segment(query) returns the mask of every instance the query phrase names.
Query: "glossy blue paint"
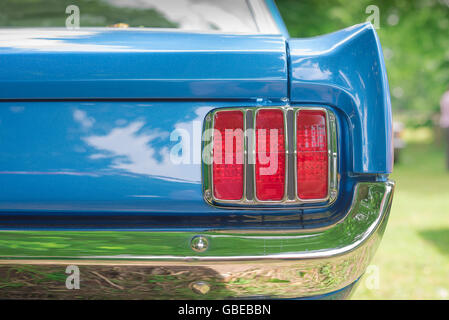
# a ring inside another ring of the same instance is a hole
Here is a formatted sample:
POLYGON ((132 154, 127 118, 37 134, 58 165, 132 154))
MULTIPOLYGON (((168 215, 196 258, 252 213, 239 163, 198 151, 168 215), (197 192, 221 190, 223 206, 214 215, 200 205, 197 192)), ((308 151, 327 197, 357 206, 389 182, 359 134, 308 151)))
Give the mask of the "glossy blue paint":
POLYGON ((114 99, 118 98, 147 99, 246 99, 251 98, 278 99, 287 98, 287 59, 284 38, 280 35, 240 35, 213 33, 196 33, 177 31, 162 31, 151 29, 95 29, 85 28, 78 30, 56 29, 39 29, 11 29, 0 36, 0 99, 114 99))
POLYGON ((321 103, 331 105, 343 112, 346 118, 352 141, 353 161, 353 168, 349 169, 355 173, 363 173, 378 174, 391 173, 393 161, 392 142, 392 126, 391 105, 387 77, 381 47, 376 33, 371 24, 367 23, 348 28, 334 33, 318 37, 303 39, 289 39, 291 87, 290 98, 292 102, 305 103, 321 103))
MULTIPOLYGON (((370 24, 362 24, 327 35, 308 39, 290 39, 273 0, 266 0, 267 6, 280 30, 281 35, 241 35, 136 29, 121 30, 101 29, 10 29, 0 37, 0 230, 156 230, 197 231, 225 229, 293 230, 323 227, 340 221, 351 205, 354 186, 359 181, 385 180, 392 167, 391 111, 388 83, 379 40, 370 24), (317 205, 285 210, 258 210, 220 209, 209 206, 203 199, 201 183, 201 132, 204 117, 212 108, 286 105, 324 105, 337 115, 340 192, 336 202, 326 209, 317 205), (186 134, 190 152, 184 163, 176 164, 171 153, 180 142, 180 134, 186 134)), ((344 288, 312 299, 346 299, 358 281, 344 288)))
POLYGON ((133 103, 111 102, 26 102, 19 103, 0 102, 0 131, 1 141, 0 174, 1 180, 0 209, 32 210, 107 211, 147 210, 196 212, 208 207, 202 201, 201 186, 201 167, 198 158, 194 163, 193 153, 201 149, 201 132, 203 117, 213 107, 207 103, 157 103, 137 102, 133 103), (192 164, 173 164, 169 150, 181 140, 178 136, 170 140, 170 135, 175 129, 187 131, 190 135, 192 157, 188 159, 192 164), (193 134, 196 129, 197 137, 193 134))
MULTIPOLYGON (((34 228, 51 225, 55 227, 76 228, 173 228, 177 226, 199 228, 214 225, 224 227, 249 225, 253 222, 261 221, 260 216, 276 216, 271 226, 293 228, 324 225, 338 218, 350 204, 353 187, 357 180, 350 177, 345 164, 349 154, 348 137, 343 128, 339 145, 342 197, 329 209, 300 210, 259 210, 219 209, 209 206, 203 199, 201 183, 201 133, 204 116, 213 108, 240 106, 272 105, 278 103, 268 102, 143 102, 42 101, 38 102, 0 102, 0 225, 4 228, 23 226, 34 228), (188 156, 182 162, 176 165, 177 154, 171 155, 173 148, 181 142, 181 137, 175 133, 186 134, 183 138, 188 156), (130 219, 114 224, 107 216, 124 216, 130 219), (32 220, 18 216, 33 216, 54 215, 53 221, 49 218, 32 220), (161 222, 143 219, 141 215, 160 216, 161 222), (181 220, 169 221, 171 216, 182 216, 181 220), (205 221, 193 216, 209 216, 209 220, 205 221), (60 220, 64 217, 72 216, 74 221, 60 220), (228 222, 222 217, 230 217, 228 222)), ((343 124, 337 119, 340 128, 343 124)))
MULTIPOLYGON (((16 41, 1 41, 0 52, 0 109, 0 227, 5 228, 87 228, 154 229, 219 227, 281 227, 290 228, 323 226, 339 219, 351 201, 352 188, 357 181, 377 179, 375 175, 360 176, 356 174, 377 174, 390 172, 391 119, 387 81, 379 43, 374 31, 369 25, 360 25, 318 38, 288 40, 291 60, 287 71, 287 47, 284 36, 212 34, 173 31, 84 29, 77 31, 57 29, 10 29, 17 36, 16 41), (301 210, 246 210, 214 208, 204 203, 201 188, 200 146, 202 122, 205 114, 213 108, 289 105, 311 105, 327 106, 335 112, 339 128, 340 198, 332 207, 301 210), (190 163, 176 165, 170 159, 170 151, 179 141, 179 137, 169 138, 175 129, 183 129, 189 134, 191 142, 190 163), (146 220, 142 216, 154 217, 146 220)), ((267 1, 268 6, 278 22, 280 18, 273 2, 267 1)))

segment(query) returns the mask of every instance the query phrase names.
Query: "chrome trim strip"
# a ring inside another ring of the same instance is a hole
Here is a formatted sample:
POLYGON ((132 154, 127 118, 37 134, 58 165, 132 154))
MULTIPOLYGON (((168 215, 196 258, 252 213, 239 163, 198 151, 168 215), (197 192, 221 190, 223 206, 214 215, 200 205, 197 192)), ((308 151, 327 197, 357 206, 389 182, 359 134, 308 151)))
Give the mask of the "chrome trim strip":
MULTIPOLYGON (((197 234, 193 232, 158 232, 44 231, 0 231, 0 264, 96 264, 115 264, 155 266, 162 268, 177 267, 195 271, 200 267, 215 273, 218 281, 226 286, 226 293, 207 296, 203 298, 248 297, 256 294, 280 298, 291 298, 303 296, 311 296, 335 291, 352 283, 364 273, 381 239, 387 223, 394 191, 394 182, 361 182, 356 185, 351 206, 343 219, 334 225, 320 230, 298 230, 297 234, 287 235, 272 233, 267 230, 260 230, 258 234, 242 234, 243 230, 223 232, 210 231, 201 233, 202 237, 208 237, 209 249, 201 254, 190 250, 190 240, 197 234), (121 248, 114 248, 114 241, 120 238, 121 248), (14 240, 20 241, 20 247, 15 246, 14 240), (282 282, 274 284, 273 278, 282 282)), ((179 292, 175 298, 184 298, 183 293, 179 292)))

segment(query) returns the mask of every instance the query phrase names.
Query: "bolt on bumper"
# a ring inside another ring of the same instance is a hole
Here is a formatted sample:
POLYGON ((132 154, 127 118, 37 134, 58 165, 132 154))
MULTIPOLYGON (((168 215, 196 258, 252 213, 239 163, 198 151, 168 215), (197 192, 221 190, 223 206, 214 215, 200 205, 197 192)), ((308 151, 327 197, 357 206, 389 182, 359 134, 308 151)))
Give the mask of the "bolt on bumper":
POLYGON ((108 266, 112 265, 129 268, 146 268, 149 278, 155 272, 160 275, 155 280, 163 282, 166 293, 158 293, 154 298, 188 299, 192 298, 213 299, 244 297, 258 297, 291 298, 316 296, 339 290, 352 284, 364 273, 383 235, 390 211, 395 182, 382 182, 362 182, 355 186, 352 204, 344 217, 334 225, 314 230, 299 230, 295 233, 285 233, 265 231, 246 233, 241 230, 234 232, 211 231, 201 233, 201 239, 193 232, 60 231, 0 231, 0 264, 7 265, 23 264, 52 266, 73 264, 86 267, 103 265, 108 266), (201 240, 201 250, 192 251, 191 246, 197 244, 201 240), (121 243, 120 247, 109 246, 112 239, 121 243), (13 246, 15 241, 19 241, 20 245, 13 246))

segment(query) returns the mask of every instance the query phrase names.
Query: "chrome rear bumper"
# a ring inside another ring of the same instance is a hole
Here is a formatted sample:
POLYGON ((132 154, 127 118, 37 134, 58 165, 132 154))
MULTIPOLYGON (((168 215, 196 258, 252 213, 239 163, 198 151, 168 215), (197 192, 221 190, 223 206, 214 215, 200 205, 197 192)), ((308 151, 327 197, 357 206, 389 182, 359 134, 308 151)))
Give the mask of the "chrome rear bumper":
POLYGON ((135 232, 111 231, 0 231, 0 264, 59 265, 110 265, 133 268, 147 268, 149 277, 157 270, 157 274, 168 276, 155 278, 155 282, 163 280, 168 296, 164 294, 155 297, 181 299, 198 298, 207 299, 260 296, 278 298, 292 298, 314 296, 336 291, 351 285, 364 273, 377 247, 385 229, 393 196, 394 182, 365 182, 356 184, 352 205, 343 219, 334 225, 317 230, 300 230, 290 233, 259 231, 213 231, 200 233, 207 241, 208 249, 203 252, 196 252, 191 249, 191 240, 199 234, 192 232, 135 232))

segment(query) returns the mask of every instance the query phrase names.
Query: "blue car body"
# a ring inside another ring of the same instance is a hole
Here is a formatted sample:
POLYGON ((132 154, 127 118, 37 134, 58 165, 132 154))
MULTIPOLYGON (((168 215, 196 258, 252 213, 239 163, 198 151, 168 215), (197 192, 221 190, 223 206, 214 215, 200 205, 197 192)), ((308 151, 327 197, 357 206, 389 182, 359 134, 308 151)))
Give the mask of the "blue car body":
MULTIPOLYGON (((280 34, 226 34, 144 29, 113 30, 89 28, 71 31, 60 29, 12 29, 16 36, 26 42, 8 42, 6 32, 0 35, 0 260, 15 263, 46 260, 64 264, 66 260, 88 261, 101 259, 110 261, 125 260, 152 264, 176 261, 185 265, 213 267, 214 261, 254 261, 254 267, 270 259, 281 265, 288 262, 307 273, 329 265, 339 269, 343 259, 358 271, 336 273, 332 282, 324 276, 311 283, 301 284, 295 292, 267 286, 257 291, 235 291, 222 297, 262 296, 288 298, 345 296, 363 273, 385 228, 394 186, 388 179, 393 163, 391 111, 388 83, 380 44, 372 24, 361 24, 327 35, 305 39, 290 39, 273 1, 266 1, 280 34), (338 148, 339 195, 335 203, 312 205, 296 208, 224 208, 210 205, 205 201, 202 186, 202 164, 198 157, 201 147, 201 130, 205 116, 214 109, 229 107, 267 107, 271 106, 314 106, 327 108, 335 114, 339 133, 338 148), (180 141, 170 133, 179 127, 188 132, 192 149, 189 163, 174 164, 170 160, 170 150, 180 141), (201 234, 210 239, 210 248, 204 253, 191 252, 190 239, 201 234), (53 247, 45 245, 45 236, 53 238, 53 247), (111 245, 114 239, 122 239, 122 246, 111 245), (20 239, 22 244, 14 249, 13 242, 20 239), (359 217, 366 225, 355 225, 359 217)), ((174 298, 187 298, 180 293, 174 298)))

